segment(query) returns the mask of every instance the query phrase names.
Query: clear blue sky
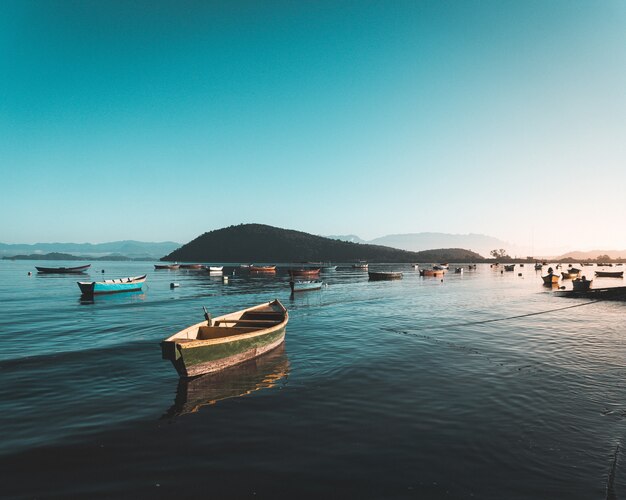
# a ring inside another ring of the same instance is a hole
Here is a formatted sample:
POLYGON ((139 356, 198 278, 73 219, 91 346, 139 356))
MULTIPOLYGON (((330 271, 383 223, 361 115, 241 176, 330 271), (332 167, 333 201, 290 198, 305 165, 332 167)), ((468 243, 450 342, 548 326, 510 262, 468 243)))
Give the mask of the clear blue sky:
POLYGON ((174 240, 183 243, 208 230, 243 222, 259 222, 321 234, 355 233, 367 239, 386 234, 427 231, 484 233, 523 245, 581 248, 625 248, 626 178, 626 1, 553 1, 263 2, 6 1, 0 5, 0 241, 8 243, 49 241, 174 240))

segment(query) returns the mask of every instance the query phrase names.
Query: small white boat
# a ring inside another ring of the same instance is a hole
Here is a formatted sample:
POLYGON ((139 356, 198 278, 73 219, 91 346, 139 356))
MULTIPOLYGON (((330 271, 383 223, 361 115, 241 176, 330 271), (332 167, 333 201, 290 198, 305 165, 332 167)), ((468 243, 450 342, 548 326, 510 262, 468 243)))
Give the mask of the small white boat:
POLYGON ((222 274, 223 272, 223 266, 210 266, 206 269, 208 269, 209 274, 222 274))
POLYGON ((321 280, 303 280, 293 281, 293 280, 289 282, 292 294, 293 293, 318 290, 322 289, 323 283, 321 280))

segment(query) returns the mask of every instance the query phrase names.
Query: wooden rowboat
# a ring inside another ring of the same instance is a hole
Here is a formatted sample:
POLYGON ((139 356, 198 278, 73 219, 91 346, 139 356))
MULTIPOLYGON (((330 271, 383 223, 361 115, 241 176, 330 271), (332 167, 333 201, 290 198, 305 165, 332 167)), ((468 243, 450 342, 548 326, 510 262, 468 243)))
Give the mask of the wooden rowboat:
POLYGON ((181 264, 180 267, 182 269, 202 269, 204 266, 201 264, 181 264))
POLYGON ((275 273, 276 271, 276 266, 257 266, 251 265, 249 269, 251 271, 249 272, 260 273, 275 273))
POLYGON ((445 270, 432 269, 421 269, 419 270, 420 276, 427 277, 435 277, 444 276, 445 272, 445 270))
POLYGON ((403 272, 390 271, 388 272, 369 272, 369 280, 372 281, 394 280, 403 279, 403 272))
POLYGON ((558 296, 574 298, 583 298, 597 300, 611 300, 626 301, 626 286, 622 286, 618 287, 590 288, 586 290, 572 290, 554 291, 558 296))
POLYGON ((154 265, 156 271, 157 270, 177 270, 180 268, 180 264, 171 264, 169 265, 154 265))
POLYGON ((191 377, 207 373, 212 373, 257 357, 279 346, 284 340, 288 318, 288 312, 278 299, 213 319, 205 312, 206 320, 184 329, 163 341, 161 345, 163 359, 170 360, 181 377, 191 377))
POLYGON ((593 281, 594 280, 587 280, 584 276, 581 280, 581 278, 577 278, 572 281, 574 291, 585 291, 589 290, 593 281))
POLYGON ((624 273, 623 271, 617 271, 613 272, 607 271, 595 271, 595 276, 598 277, 622 278, 624 273))
POLYGON ((292 293, 319 290, 323 287, 323 281, 319 280, 291 280, 289 283, 292 293))
POLYGON ((555 274, 550 273, 550 274, 543 276, 542 277, 543 283, 547 285, 551 285, 559 282, 559 275, 555 274))
POLYGON ((35 266, 39 273, 58 274, 72 274, 83 273, 92 265, 88 264, 88 265, 79 266, 75 267, 58 267, 54 268, 35 266))
POLYGON ((108 280, 100 282, 77 282, 83 296, 92 296, 98 294, 108 294, 141 290, 142 286, 146 279, 146 275, 108 280))
POLYGON ((561 274, 563 279, 573 279, 578 277, 579 273, 577 272, 573 272, 567 271, 569 272, 562 272, 561 274))
POLYGON ((515 269, 515 264, 507 265, 505 264, 504 266, 504 270, 508 272, 514 271, 515 269))
POLYGON ((317 269, 289 269, 289 275, 293 277, 310 276, 315 276, 319 275, 321 269, 319 268, 315 268, 317 269))

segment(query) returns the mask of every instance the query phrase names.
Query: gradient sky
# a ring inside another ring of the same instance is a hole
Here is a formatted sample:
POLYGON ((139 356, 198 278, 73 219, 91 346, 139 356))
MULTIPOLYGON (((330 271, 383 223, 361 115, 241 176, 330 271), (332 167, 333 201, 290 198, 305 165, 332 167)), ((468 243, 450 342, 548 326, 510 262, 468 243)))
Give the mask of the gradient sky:
POLYGON ((320 234, 356 234, 367 239, 391 233, 431 231, 488 234, 541 252, 545 248, 626 248, 626 59, 626 1, 545 1, 271 2, 2 1, 0 8, 0 243, 25 243, 60 241, 100 242, 124 239, 186 242, 206 231, 243 222, 258 222, 320 234))

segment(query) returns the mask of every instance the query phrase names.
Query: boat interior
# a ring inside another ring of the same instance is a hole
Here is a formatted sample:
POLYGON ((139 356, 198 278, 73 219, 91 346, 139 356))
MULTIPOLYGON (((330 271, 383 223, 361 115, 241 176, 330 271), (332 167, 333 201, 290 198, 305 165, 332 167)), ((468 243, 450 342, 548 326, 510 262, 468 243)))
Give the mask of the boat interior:
POLYGON ((227 337, 250 333, 255 331, 273 327, 283 322, 285 318, 284 312, 269 308, 267 309, 245 311, 241 314, 233 314, 224 316, 214 319, 211 326, 205 325, 181 331, 173 340, 180 342, 196 340, 207 340, 227 337))

